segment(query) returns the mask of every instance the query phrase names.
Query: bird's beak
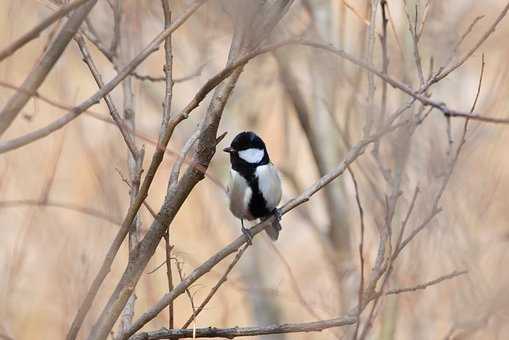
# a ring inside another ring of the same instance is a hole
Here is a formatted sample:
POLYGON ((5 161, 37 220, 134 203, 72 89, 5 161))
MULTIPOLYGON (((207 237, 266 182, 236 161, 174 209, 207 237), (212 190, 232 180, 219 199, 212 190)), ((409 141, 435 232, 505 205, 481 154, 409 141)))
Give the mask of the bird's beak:
POLYGON ((232 147, 226 147, 228 148, 224 148, 223 151, 229 153, 231 153, 235 151, 232 147))

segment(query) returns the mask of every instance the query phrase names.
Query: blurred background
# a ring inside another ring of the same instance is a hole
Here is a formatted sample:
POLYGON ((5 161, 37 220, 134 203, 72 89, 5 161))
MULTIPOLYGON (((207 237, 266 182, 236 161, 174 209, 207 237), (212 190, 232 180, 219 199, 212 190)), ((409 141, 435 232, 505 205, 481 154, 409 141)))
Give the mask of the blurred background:
MULTIPOLYGON (((0 156, 0 339, 63 338, 129 206, 129 188, 120 177, 128 174, 127 149, 116 127, 97 118, 110 116, 103 100, 86 113, 50 136, 0 156)), ((507 127, 471 121, 465 143, 437 205, 442 209, 396 260, 387 289, 416 286, 456 270, 469 270, 466 274, 420 291, 384 297, 378 307, 370 339, 506 339, 509 332, 509 274, 505 268, 509 238, 508 213, 505 197, 509 189, 507 127)), ((228 133, 219 148, 224 148, 239 131, 253 130, 266 141, 272 161, 280 168, 284 185, 284 202, 294 197, 340 163, 348 149, 363 138, 366 121, 379 119, 372 109, 389 114, 409 103, 409 97, 375 79, 372 94, 367 73, 342 58, 309 47, 289 46, 254 58, 246 67, 226 107, 219 131, 228 133)), ((195 322, 197 327, 226 327, 309 321, 345 315, 358 302, 360 221, 351 175, 345 173, 305 204, 284 216, 281 237, 275 244, 264 234, 249 248, 224 285, 195 322)), ((420 192, 406 230, 412 232, 430 215, 463 134, 464 119, 453 119, 449 127, 441 112, 433 111, 412 130, 400 128, 370 148, 350 167, 357 178, 366 227, 364 246, 365 276, 369 275, 377 253, 380 227, 386 219, 386 206, 397 178, 399 200, 394 212, 393 229, 397 234, 418 186, 420 192)), ((419 89, 419 74, 410 27, 415 21, 422 29, 419 50, 425 76, 470 50, 501 12, 506 2, 457 0, 443 1, 389 1, 386 40, 389 75, 419 89), (458 41, 477 17, 482 16, 460 45, 458 41)), ((170 238, 185 275, 240 234, 240 223, 230 214, 224 188, 228 177, 229 159, 219 150, 212 160, 207 177, 195 188, 171 225, 170 238)), ((233 31, 231 1, 210 0, 173 34, 174 76, 173 112, 179 112, 206 81, 225 66, 233 31)), ((506 18, 465 64, 429 90, 432 98, 458 110, 469 111, 476 98, 483 56, 485 63, 481 88, 475 111, 487 116, 504 117, 508 111, 508 48, 509 22, 506 18)), ((362 60, 367 59, 371 1, 296 0, 270 39, 305 34, 310 39, 333 44, 362 60)), ((40 94, 72 108, 98 90, 75 42, 71 42, 39 90, 40 94)), ((147 167, 158 136, 165 82, 131 78, 138 145, 145 145, 147 167)), ((127 41, 120 44, 133 57, 163 29, 163 17, 160 1, 123 1, 123 28, 127 41)), ((0 50, 53 12, 56 4, 45 0, 0 0, 0 50)), ((20 86, 55 32, 55 25, 0 64, 0 82, 20 86)), ((166 260, 163 241, 136 288, 136 313, 137 317, 167 292, 166 267, 151 272, 166 260)), ((42 127, 66 112, 34 97, 2 138, 7 140, 42 127)), ((128 258, 126 241, 86 320, 79 337, 87 335, 124 269, 128 258)), ((176 129, 168 148, 178 153, 207 109, 208 98, 176 129)), ((167 154, 146 200, 156 210, 162 205, 174 156, 167 154)), ((100 0, 89 17, 89 23, 105 41, 111 40, 113 20, 107 2, 100 0)), ((200 303, 231 262, 228 258, 190 288, 196 303, 200 303)), ((163 47, 138 67, 137 74, 163 77, 164 51, 163 47)), ((378 70, 383 67, 381 10, 377 11, 372 60, 378 70)), ((308 334, 291 334, 272 338, 321 339, 349 336, 347 327, 308 334)), ((108 81, 116 74, 115 69, 92 43, 87 44, 103 78, 108 81)), ((176 326, 185 322, 193 310, 184 294, 175 301, 176 326)), ((144 328, 154 330, 169 324, 166 310, 144 328)), ((141 215, 142 231, 150 226, 153 216, 142 206, 141 215)), ((176 17, 191 1, 169 1, 176 17)), ((0 86, 0 108, 15 91, 0 86)), ((122 109, 122 85, 111 92, 118 107, 122 109)), ((424 112, 415 102, 406 112, 424 112)))

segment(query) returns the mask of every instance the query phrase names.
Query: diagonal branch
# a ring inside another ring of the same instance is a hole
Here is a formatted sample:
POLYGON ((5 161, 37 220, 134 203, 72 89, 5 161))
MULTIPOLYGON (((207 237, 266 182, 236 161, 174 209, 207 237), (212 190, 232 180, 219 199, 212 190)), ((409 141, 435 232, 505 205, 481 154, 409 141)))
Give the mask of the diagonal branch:
POLYGON ((12 43, 0 51, 0 62, 15 53, 18 49, 22 47, 32 40, 38 37, 42 31, 43 31, 55 22, 63 17, 68 13, 78 7, 82 5, 89 0, 76 0, 71 3, 63 5, 56 11, 41 22, 28 32, 12 43))
MULTIPOLYGON (((495 30, 497 26, 504 18, 507 14, 509 10, 509 1, 504 7, 498 16, 488 30, 483 34, 472 48, 453 65, 445 70, 443 69, 439 70, 438 74, 434 77, 433 82, 438 82, 446 77, 452 72, 463 65, 474 53, 491 35, 495 30)), ((471 27, 477 22, 477 18, 471 26, 471 27)), ((466 34, 468 34, 468 30, 466 34)))
MULTIPOLYGON (((190 166, 175 186, 170 186, 160 211, 142 241, 138 244, 136 257, 133 261, 129 262, 125 271, 96 322, 88 338, 90 340, 105 339, 116 321, 128 298, 142 275, 143 271, 182 205, 196 184, 204 178, 203 173, 190 166)), ((193 163, 197 163, 207 168, 215 152, 217 130, 225 106, 243 69, 242 64, 238 68, 234 69, 229 77, 216 89, 205 116, 199 127, 200 134, 191 158, 193 163)), ((246 36, 235 30, 234 36, 228 59, 228 65, 238 58, 241 52, 249 51, 249 46, 258 46, 259 42, 252 39, 242 39, 246 36)), ((175 128, 200 102, 192 102, 180 114, 170 117, 167 128, 160 140, 160 144, 166 146, 175 128)), ((272 29, 280 20, 271 20, 272 29)), ((119 338, 123 339, 132 334, 120 334, 119 338)), ((284 15, 286 6, 283 6, 279 19, 284 15)), ((268 33, 272 31, 264 26, 263 31, 268 33)), ((181 283, 177 287, 181 286, 185 290, 188 286, 181 283)), ((265 39, 265 36, 257 36, 257 39, 265 39)), ((256 17, 266 13, 256 13, 256 17)), ((291 0, 285 0, 284 3, 291 3, 291 0)), ((159 163, 164 153, 160 151, 161 157, 159 163)), ((272 12, 268 17, 273 18, 272 12)), ((151 172, 152 165, 147 172, 151 172)))
MULTIPOLYGON (((8 141, 0 143, 0 153, 6 152, 23 146, 34 141, 45 137, 64 126, 77 117, 83 112, 95 104, 112 90, 140 64, 150 55, 156 51, 164 39, 183 24, 200 6, 204 4, 206 0, 196 0, 182 13, 180 17, 175 20, 170 27, 166 29, 156 37, 127 65, 111 80, 105 84, 103 88, 99 90, 93 95, 79 105, 75 107, 69 112, 60 118, 45 127, 35 131, 8 141)), ((28 89, 23 86, 28 92, 35 92, 34 89, 28 89)), ((2 122, 2 116, 0 113, 0 126, 2 122)), ((24 90, 25 97, 29 98, 24 90)))
MULTIPOLYGON (((124 122, 121 117, 109 93, 104 98, 108 107, 110 114, 120 131, 124 140, 130 151, 132 156, 136 158, 138 154, 138 150, 134 141, 132 134, 135 132, 129 128, 124 122)), ((81 35, 77 35, 75 39, 80 49, 84 61, 87 65, 95 80, 99 88, 104 87, 104 83, 102 77, 97 68, 89 52, 84 39, 81 35)))
MULTIPOLYGON (((447 117, 460 117, 487 123, 502 124, 509 125, 509 118, 498 118, 485 116, 478 113, 465 112, 448 108, 446 104, 442 102, 432 100, 398 80, 394 79, 364 62, 358 59, 342 50, 336 48, 331 45, 302 39, 291 39, 270 45, 247 54, 243 57, 238 59, 236 63, 227 67, 217 74, 206 83, 184 110, 177 123, 186 118, 189 112, 198 106, 201 101, 211 89, 218 85, 221 81, 231 74, 235 69, 244 65, 251 59, 260 54, 268 52, 287 45, 303 45, 325 50, 337 55, 374 74, 393 87, 398 89, 417 100, 423 104, 439 110, 447 117)), ((6 142, 0 143, 0 154, 23 146, 34 141, 44 137, 59 129, 82 113, 112 90, 112 89, 152 52, 147 52, 150 46, 155 49, 157 44, 153 42, 120 73, 101 90, 84 102, 56 121, 41 129, 6 142), (139 57, 144 54, 146 57, 139 57)), ((439 81, 435 76, 427 86, 427 87, 439 81)), ((168 29, 159 35, 155 40, 167 35, 168 29)), ((477 48, 481 44, 476 44, 477 48)), ((205 0, 196 0, 199 2, 205 0)))
POLYGON ((239 250, 233 260, 230 264, 227 269, 221 277, 217 282, 215 286, 211 289, 209 293, 199 306, 181 328, 185 329, 194 321, 199 314, 205 307, 219 289, 223 283, 225 283, 229 274, 233 269, 244 253, 247 249, 249 245, 245 245, 239 250))
MULTIPOLYGON (((47 48, 40 60, 35 64, 21 87, 30 92, 35 92, 43 82, 81 25, 98 0, 89 0, 88 2, 73 13, 55 38, 47 48)), ((0 137, 5 132, 31 97, 26 92, 21 91, 14 94, 7 103, 0 113, 0 137)))
MULTIPOLYGON (((231 339, 238 337, 273 334, 309 332, 319 332, 329 328, 353 325, 357 323, 356 317, 348 315, 342 317, 312 322, 297 323, 256 327, 244 327, 222 328, 209 327, 194 329, 162 329, 157 331, 140 333, 133 337, 132 340, 149 340, 164 339, 195 338, 206 338, 221 337, 231 339)), ((385 294, 390 295, 415 291, 424 289, 450 279, 466 274, 466 271, 455 271, 447 275, 442 276, 436 279, 414 287, 391 290, 385 294)))
MULTIPOLYGON (((154 318, 171 302, 183 293, 186 288, 208 272, 217 264, 225 258, 239 249, 247 240, 246 235, 242 235, 236 239, 215 254, 194 270, 179 284, 170 292, 166 294, 153 306, 149 309, 137 320, 133 324, 123 339, 132 335, 147 323, 154 318)), ((306 202, 315 194, 342 174, 347 168, 352 163, 364 152, 367 146, 381 138, 385 135, 406 124, 404 121, 393 125, 389 125, 382 128, 376 133, 361 141, 352 147, 338 166, 322 177, 300 195, 289 201, 280 209, 281 214, 285 214, 306 202)), ((274 221, 274 216, 260 223, 250 229, 250 233, 253 237, 263 230, 274 221)))
POLYGON ((403 293, 411 292, 419 290, 424 290, 429 287, 450 279, 469 273, 465 270, 460 271, 456 270, 455 271, 446 275, 441 276, 433 280, 411 287, 401 288, 397 289, 389 290, 384 294, 387 295, 395 295, 403 293))
MULTIPOLYGON (((67 340, 75 340, 85 317, 89 310, 97 294, 99 289, 110 270, 111 266, 118 251, 125 238, 138 211, 148 194, 148 190, 163 159, 164 152, 171 136, 172 132, 167 130, 161 141, 159 142, 146 175, 140 189, 127 212, 123 222, 108 251, 103 262, 88 291, 75 317, 66 337, 67 340)), ((84 102, 76 112, 78 115, 80 110, 84 110, 91 106, 86 103, 95 97, 101 98, 107 94, 139 64, 152 52, 153 52, 166 36, 170 34, 184 23, 206 0, 197 0, 168 28, 152 41, 147 48, 143 51, 111 81, 109 82, 90 99, 84 102)))

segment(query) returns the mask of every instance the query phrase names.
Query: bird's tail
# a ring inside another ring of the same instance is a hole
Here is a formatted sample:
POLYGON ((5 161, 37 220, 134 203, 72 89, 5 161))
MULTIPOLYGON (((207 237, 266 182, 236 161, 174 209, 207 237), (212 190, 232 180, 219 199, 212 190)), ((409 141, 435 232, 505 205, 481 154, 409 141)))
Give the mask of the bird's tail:
POLYGON ((280 224, 278 220, 276 218, 273 223, 269 226, 265 228, 265 230, 266 232, 273 241, 276 241, 278 238, 280 230, 282 229, 280 224))

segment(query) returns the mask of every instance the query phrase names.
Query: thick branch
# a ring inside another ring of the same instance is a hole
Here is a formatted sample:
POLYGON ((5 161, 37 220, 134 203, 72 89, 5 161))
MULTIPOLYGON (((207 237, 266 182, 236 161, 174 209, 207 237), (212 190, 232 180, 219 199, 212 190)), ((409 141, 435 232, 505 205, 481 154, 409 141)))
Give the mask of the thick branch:
MULTIPOLYGON (((87 109, 94 105, 114 88, 151 54, 154 53, 165 38, 183 24, 206 0, 196 0, 193 4, 188 7, 180 17, 175 20, 170 27, 162 32, 144 49, 110 81, 104 85, 105 86, 79 105, 75 107, 69 112, 60 118, 43 128, 6 142, 0 143, 0 153, 6 152, 23 146, 34 141, 42 138, 61 128, 74 119, 87 109)), ((34 89, 28 90, 30 92, 35 92, 34 89)), ((23 85, 26 91, 28 89, 23 85)))
MULTIPOLYGON (((193 188, 204 176, 202 172, 198 171, 193 167, 189 167, 176 186, 170 186, 163 205, 151 227, 137 248, 138 254, 135 260, 129 263, 122 277, 94 326, 89 338, 91 340, 106 338, 136 284, 159 242, 164 235, 179 209, 193 188)), ((226 103, 242 71, 244 64, 240 64, 238 68, 234 68, 230 77, 217 88, 212 99, 206 114, 200 126, 200 134, 192 157, 193 163, 201 164, 206 169, 215 151, 217 129, 226 103)), ((166 145, 175 128, 199 103, 209 90, 204 86, 205 92, 199 91, 193 100, 179 115, 170 117, 165 133, 160 139, 160 144, 166 145), (199 101, 193 101, 198 97, 199 101)), ((257 46, 260 42, 249 40, 244 46, 244 41, 236 39, 242 39, 243 35, 234 35, 228 61, 228 65, 232 64, 243 50, 249 51, 248 46, 257 46)), ((271 20, 272 29, 280 20, 271 20)), ((286 5, 282 7, 280 19, 285 12, 286 5)), ((125 338, 131 334, 121 334, 119 338, 125 338)), ((263 32, 271 32, 266 26, 263 32)), ((291 3, 291 0, 285 0, 284 3, 291 3)), ((179 285, 185 290, 188 286, 179 285)), ((271 18, 275 15, 270 13, 271 18)), ((258 17, 261 13, 256 13, 258 17)), ((176 287, 173 291, 177 291, 176 287)))
POLYGON ((194 331, 196 338, 216 338, 218 337, 232 339, 238 337, 263 335, 272 334, 295 333, 319 332, 329 328, 346 326, 354 324, 357 320, 353 317, 342 317, 333 319, 311 322, 264 326, 260 327, 244 327, 222 328, 209 327, 205 328, 168 330, 164 329, 155 332, 141 333, 132 339, 135 340, 145 340, 168 339, 192 338, 194 331))
MULTIPOLYGON (((33 67, 28 76, 23 83, 22 88, 30 92, 35 92, 42 83, 64 51, 66 47, 73 37, 97 1, 98 0, 88 0, 90 1, 78 9, 74 12, 60 31, 58 35, 47 48, 40 60, 33 67)), ((30 95, 23 91, 14 94, 7 103, 0 113, 0 137, 4 133, 14 120, 30 98, 30 95)))
MULTIPOLYGON (((133 203, 130 207, 120 229, 117 234, 108 251, 99 271, 93 281, 74 319, 66 339, 71 340, 76 339, 79 330, 95 298, 102 283, 109 272, 114 259, 138 211, 148 194, 148 191, 159 166, 163 159, 164 152, 171 136, 171 132, 165 130, 166 134, 161 142, 157 147, 146 175, 139 191, 133 203)), ((206 0, 197 0, 173 24, 150 43, 148 47, 143 51, 111 81, 109 82, 90 99, 79 106, 82 111, 92 105, 87 104, 92 98, 97 97, 98 99, 107 94, 157 47, 165 37, 182 25, 206 0)), ((80 114, 78 109, 75 113, 80 114)))
POLYGON ((18 39, 0 51, 0 62, 6 58, 13 54, 20 48, 32 40, 38 37, 42 31, 74 9, 80 6, 90 0, 75 0, 74 2, 61 6, 60 8, 33 28, 33 29, 26 33, 18 39))
MULTIPOLYGON (((225 258, 239 249, 247 240, 246 235, 241 235, 210 258, 194 270, 172 291, 163 296, 157 303, 143 314, 133 325, 126 336, 132 335, 147 323, 154 318, 172 301, 184 292, 186 288, 208 272, 217 264, 225 258)), ((356 160, 364 151, 366 147, 388 133, 399 127, 404 126, 404 122, 389 126, 382 129, 377 133, 365 139, 353 146, 345 156, 344 160, 334 169, 323 177, 297 197, 289 201, 280 209, 281 214, 285 214, 295 208, 308 201, 313 195, 342 174, 350 164, 356 160)), ((273 222, 274 216, 256 225, 250 229, 250 233, 253 237, 263 230, 273 222)))

